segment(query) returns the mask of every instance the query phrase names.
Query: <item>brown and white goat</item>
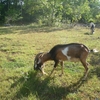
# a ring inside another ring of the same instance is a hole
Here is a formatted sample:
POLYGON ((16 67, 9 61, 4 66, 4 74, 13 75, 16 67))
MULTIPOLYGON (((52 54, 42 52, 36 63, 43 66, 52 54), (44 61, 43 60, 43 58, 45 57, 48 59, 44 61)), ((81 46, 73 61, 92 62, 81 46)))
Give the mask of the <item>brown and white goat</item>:
POLYGON ((88 72, 88 62, 87 64, 86 59, 90 51, 84 44, 75 43, 71 43, 69 44, 64 44, 64 45, 62 44, 54 46, 48 53, 40 53, 36 55, 34 62, 34 70, 39 70, 44 74, 46 74, 43 69, 43 65, 46 61, 51 60, 53 60, 55 62, 54 67, 50 74, 51 75, 58 64, 60 61, 62 72, 61 74, 63 74, 63 61, 74 61, 72 62, 80 61, 83 65, 85 69, 85 73, 84 80, 87 76, 88 72))

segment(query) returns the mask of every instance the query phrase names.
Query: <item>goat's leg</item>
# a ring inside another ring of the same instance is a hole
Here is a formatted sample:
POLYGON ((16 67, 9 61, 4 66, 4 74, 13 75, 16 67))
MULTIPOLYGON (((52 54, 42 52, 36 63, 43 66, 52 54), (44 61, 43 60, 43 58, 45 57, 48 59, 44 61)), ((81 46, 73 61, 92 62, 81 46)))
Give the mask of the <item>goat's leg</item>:
POLYGON ((41 69, 42 74, 44 75, 48 75, 44 70, 44 66, 46 65, 43 65, 41 69))
POLYGON ((88 73, 88 65, 87 67, 88 63, 85 61, 81 61, 85 69, 85 74, 83 75, 85 75, 83 79, 84 80, 86 80, 88 73))
POLYGON ((63 61, 60 62, 61 68, 61 74, 58 76, 62 76, 63 72, 63 61))
POLYGON ((50 77, 51 75, 54 71, 59 62, 60 61, 55 61, 54 67, 50 74, 50 77))
POLYGON ((92 28, 92 34, 94 34, 94 28, 92 28))
POLYGON ((43 67, 41 71, 43 75, 48 75, 46 72, 45 73, 43 67))

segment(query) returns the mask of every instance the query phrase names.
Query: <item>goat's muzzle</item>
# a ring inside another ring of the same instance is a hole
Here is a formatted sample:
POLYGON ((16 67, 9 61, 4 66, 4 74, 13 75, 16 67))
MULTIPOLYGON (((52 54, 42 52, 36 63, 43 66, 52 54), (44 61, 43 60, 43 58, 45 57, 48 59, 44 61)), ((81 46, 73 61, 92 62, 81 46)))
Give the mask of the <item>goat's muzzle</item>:
POLYGON ((41 72, 42 68, 42 65, 44 65, 40 63, 38 64, 34 64, 34 70, 38 71, 39 69, 41 72))

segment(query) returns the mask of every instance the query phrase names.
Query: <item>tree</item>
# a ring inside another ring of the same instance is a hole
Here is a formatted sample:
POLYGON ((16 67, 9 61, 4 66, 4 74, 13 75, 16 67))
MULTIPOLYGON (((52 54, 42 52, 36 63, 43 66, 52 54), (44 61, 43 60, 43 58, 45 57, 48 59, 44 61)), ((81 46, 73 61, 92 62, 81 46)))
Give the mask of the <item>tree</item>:
POLYGON ((0 0, 0 24, 1 22, 4 23, 4 22, 8 23, 12 21, 12 22, 16 22, 21 21, 22 23, 26 23, 35 22, 41 25, 43 24, 48 25, 53 25, 58 24, 63 22, 67 23, 82 22, 86 23, 89 22, 90 19, 92 19, 96 22, 100 22, 99 20, 100 18, 100 0, 0 0))
POLYGON ((90 8, 90 12, 91 16, 90 19, 93 19, 95 23, 96 22, 99 22, 100 9, 100 0, 90 0, 89 3, 90 8))
POLYGON ((21 8, 19 4, 18 4, 20 0, 1 0, 0 3, 0 12, 1 10, 0 15, 1 23, 9 23, 11 21, 16 21, 20 18, 21 14, 21 8))

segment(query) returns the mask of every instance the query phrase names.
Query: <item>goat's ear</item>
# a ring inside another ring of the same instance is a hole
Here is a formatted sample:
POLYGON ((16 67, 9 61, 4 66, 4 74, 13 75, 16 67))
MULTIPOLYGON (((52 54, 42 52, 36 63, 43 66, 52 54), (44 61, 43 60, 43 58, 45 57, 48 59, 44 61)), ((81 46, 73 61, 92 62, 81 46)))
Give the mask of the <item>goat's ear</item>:
POLYGON ((39 58, 43 57, 44 54, 40 54, 39 57, 39 58))
POLYGON ((41 54, 39 55, 38 64, 41 63, 41 59, 43 56, 43 54, 41 54))

